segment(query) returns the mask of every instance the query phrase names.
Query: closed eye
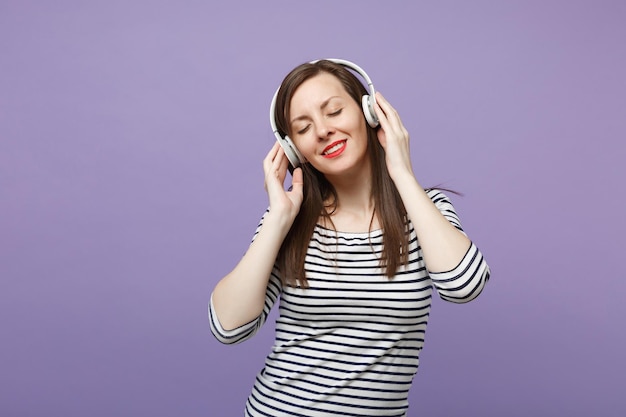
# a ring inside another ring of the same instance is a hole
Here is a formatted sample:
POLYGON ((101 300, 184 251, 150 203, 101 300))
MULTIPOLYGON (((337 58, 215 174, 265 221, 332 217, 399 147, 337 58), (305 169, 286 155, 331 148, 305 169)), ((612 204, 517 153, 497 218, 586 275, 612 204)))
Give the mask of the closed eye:
POLYGON ((305 127, 297 131, 297 134, 302 134, 306 133, 309 129, 310 125, 306 125, 305 127))
POLYGON ((337 116, 341 113, 343 109, 342 108, 338 109, 338 110, 328 114, 328 116, 332 117, 337 116))

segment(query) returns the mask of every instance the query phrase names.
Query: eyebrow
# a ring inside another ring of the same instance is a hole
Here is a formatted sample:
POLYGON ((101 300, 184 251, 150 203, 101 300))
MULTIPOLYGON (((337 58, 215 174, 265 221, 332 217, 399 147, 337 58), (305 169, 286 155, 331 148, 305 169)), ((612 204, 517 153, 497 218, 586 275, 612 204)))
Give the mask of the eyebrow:
MULTIPOLYGON (((332 96, 327 99, 321 103, 320 108, 322 110, 327 107, 330 101, 335 98, 342 98, 339 96, 332 96)), ((294 122, 306 119, 309 119, 309 117, 305 115, 304 115, 293 118, 290 122, 291 126, 294 122)))

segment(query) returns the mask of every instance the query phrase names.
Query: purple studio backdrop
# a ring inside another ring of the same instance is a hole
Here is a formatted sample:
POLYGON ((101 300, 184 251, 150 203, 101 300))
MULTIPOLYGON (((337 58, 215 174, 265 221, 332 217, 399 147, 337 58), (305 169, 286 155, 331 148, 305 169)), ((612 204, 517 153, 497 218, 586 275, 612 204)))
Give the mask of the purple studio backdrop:
POLYGON ((222 346, 210 335, 206 307, 212 287, 240 259, 267 204, 260 162, 274 142, 267 117, 270 98, 284 75, 299 62, 326 57, 350 59, 362 66, 400 114, 410 134, 415 173, 424 186, 442 184, 465 194, 453 199, 467 231, 487 257, 493 278, 478 300, 463 306, 435 300, 419 371, 410 395, 410 416, 626 416, 625 272, 620 265, 626 233, 625 157, 626 123, 626 1, 318 1, 309 3, 284 1, 32 1, 2 0, 0 8, 0 415, 10 417, 241 416, 245 400, 273 340, 273 320, 252 340, 237 346, 222 346))

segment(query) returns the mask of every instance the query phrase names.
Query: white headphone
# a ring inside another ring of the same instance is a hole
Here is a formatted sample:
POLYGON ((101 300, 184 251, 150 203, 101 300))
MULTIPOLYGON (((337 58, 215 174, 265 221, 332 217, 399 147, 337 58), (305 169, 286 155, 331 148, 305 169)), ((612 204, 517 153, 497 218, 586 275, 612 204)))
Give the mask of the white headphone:
MULTIPOLYGON (((364 70, 357 65, 349 61, 340 59, 326 59, 326 60, 343 66, 352 70, 357 73, 366 81, 370 94, 363 95, 361 104, 365 118, 368 124, 373 128, 378 126, 379 122, 374 109, 375 103, 375 90, 372 81, 364 70)), ((284 151, 293 168, 299 167, 304 159, 291 139, 287 136, 282 137, 278 131, 276 124, 276 115, 275 111, 277 95, 280 88, 274 94, 270 107, 270 122, 274 135, 284 151)), ((313 64, 319 61, 319 60, 309 62, 313 64)))

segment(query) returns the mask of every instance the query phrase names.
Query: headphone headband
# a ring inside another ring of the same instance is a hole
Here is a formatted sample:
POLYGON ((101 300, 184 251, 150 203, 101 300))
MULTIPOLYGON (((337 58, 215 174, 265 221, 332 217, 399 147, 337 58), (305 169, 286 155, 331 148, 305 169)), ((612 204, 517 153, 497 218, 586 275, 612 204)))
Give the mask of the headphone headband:
MULTIPOLYGON (((374 86, 370 78, 366 72, 362 68, 356 64, 350 61, 342 59, 337 59, 329 58, 324 60, 332 62, 343 66, 352 70, 357 73, 366 81, 371 97, 375 97, 375 91, 374 86)), ((310 61, 311 64, 314 64, 322 60, 316 60, 314 61, 310 61)))

